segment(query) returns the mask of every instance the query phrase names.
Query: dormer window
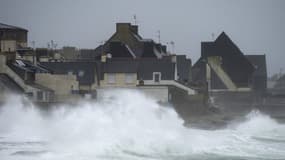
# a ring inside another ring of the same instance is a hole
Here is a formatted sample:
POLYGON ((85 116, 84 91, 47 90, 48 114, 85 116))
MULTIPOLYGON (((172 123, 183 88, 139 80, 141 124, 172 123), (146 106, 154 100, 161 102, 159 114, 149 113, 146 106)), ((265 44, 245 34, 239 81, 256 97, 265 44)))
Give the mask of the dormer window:
POLYGON ((81 69, 78 73, 79 78, 80 77, 83 77, 84 75, 84 71, 82 70, 81 69))
POLYGON ((154 82, 158 83, 159 81, 160 83, 161 77, 161 72, 153 72, 153 78, 154 82))
POLYGON ((73 75, 73 71, 68 71, 68 75, 73 75))

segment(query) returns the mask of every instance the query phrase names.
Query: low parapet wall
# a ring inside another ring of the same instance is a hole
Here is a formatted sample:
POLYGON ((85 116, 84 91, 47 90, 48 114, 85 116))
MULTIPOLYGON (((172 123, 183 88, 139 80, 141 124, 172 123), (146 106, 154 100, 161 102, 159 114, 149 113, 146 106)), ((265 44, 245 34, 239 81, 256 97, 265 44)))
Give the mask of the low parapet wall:
POLYGON ((37 73, 36 76, 36 83, 40 84, 43 86, 51 89, 54 90, 55 96, 55 100, 59 101, 59 100, 63 101, 67 99, 69 99, 65 97, 70 97, 72 93, 73 90, 77 90, 79 89, 79 85, 75 75, 60 75, 45 73, 37 73))

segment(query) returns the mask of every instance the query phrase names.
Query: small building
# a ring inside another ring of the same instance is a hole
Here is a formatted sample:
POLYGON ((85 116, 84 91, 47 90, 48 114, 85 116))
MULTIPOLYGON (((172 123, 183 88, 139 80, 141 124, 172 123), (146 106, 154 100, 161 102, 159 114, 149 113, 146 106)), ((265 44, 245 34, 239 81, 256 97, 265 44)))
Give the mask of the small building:
POLYGON ((18 49, 25 48, 27 47, 27 38, 28 30, 26 30, 26 29, 14 26, 1 23, 0 24, 0 52, 15 52, 17 48, 18 49))
POLYGON ((266 82, 267 76, 265 55, 244 55, 243 53, 231 39, 223 31, 215 41, 211 42, 202 42, 201 47, 201 56, 199 60, 194 64, 192 71, 193 83, 197 85, 203 85, 208 87, 209 91, 240 91, 261 90, 266 90, 266 82))
POLYGON ((142 38, 139 34, 138 26, 137 25, 133 25, 129 23, 117 23, 116 26, 116 31, 104 44, 99 46, 94 50, 93 49, 93 54, 89 54, 89 56, 90 57, 85 56, 88 55, 88 54, 80 53, 84 55, 80 56, 80 57, 84 57, 84 59, 94 60, 95 59, 100 60, 102 54, 106 54, 110 53, 113 57, 118 58, 122 57, 143 58, 162 58, 162 56, 164 56, 169 55, 166 50, 166 46, 159 43, 154 42, 152 39, 146 39, 142 38), (116 54, 112 55, 113 52, 116 51, 116 54))
POLYGON ((55 90, 55 95, 59 101, 63 101, 67 99, 70 99, 75 96, 80 97, 89 95, 94 98, 96 97, 96 88, 98 84, 97 69, 97 62, 85 62, 75 61, 73 62, 42 62, 41 65, 45 68, 49 70, 51 74, 49 75, 38 75, 37 80, 42 84, 55 90))
POLYGON ((13 92, 16 88, 17 92, 18 90, 17 94, 24 94, 32 100, 36 102, 48 102, 52 101, 53 97, 53 90, 45 87, 39 84, 35 83, 35 74, 38 73, 49 72, 38 65, 35 65, 34 57, 34 53, 31 49, 27 47, 27 36, 28 30, 18 27, 0 23, 0 65, 1 83, 6 86, 4 90, 9 90, 13 92), (10 80, 10 82, 7 81, 10 80))
POLYGON ((63 48, 59 50, 60 55, 62 56, 65 61, 75 61, 73 60, 78 59, 80 51, 79 53, 79 51, 76 47, 68 46, 63 46, 65 47, 61 47, 63 48))
POLYGON ((138 26, 127 23, 117 23, 116 27, 116 31, 106 42, 95 49, 92 56, 90 56, 90 61, 101 61, 99 69, 100 71, 100 83, 98 86, 98 94, 105 89, 110 88, 134 88, 142 90, 147 95, 156 99, 161 102, 170 102, 171 93, 169 87, 175 87, 193 96, 194 92, 189 83, 191 80, 191 60, 187 59, 185 55, 179 55, 169 54, 165 45, 156 42, 151 39, 144 39, 138 32, 138 26))

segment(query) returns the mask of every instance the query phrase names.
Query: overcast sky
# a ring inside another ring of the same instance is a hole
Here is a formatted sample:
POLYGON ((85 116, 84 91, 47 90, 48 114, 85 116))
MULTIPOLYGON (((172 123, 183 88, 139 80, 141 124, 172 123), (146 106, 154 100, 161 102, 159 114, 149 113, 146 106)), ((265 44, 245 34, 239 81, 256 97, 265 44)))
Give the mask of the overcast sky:
POLYGON ((284 51, 285 43, 285 0, 101 0, 103 1, 95 0, 0 0, 0 22, 18 26, 25 28, 29 30, 29 42, 35 41, 37 47, 46 47, 48 41, 53 40, 57 43, 59 47, 66 46, 75 46, 79 48, 95 48, 99 45, 100 41, 106 40, 115 32, 115 22, 134 22, 133 15, 136 15, 139 27, 140 34, 145 38, 151 38, 158 41, 158 30, 160 30, 162 43, 166 43, 171 41, 175 41, 175 51, 179 54, 185 54, 195 62, 200 55, 201 41, 211 41, 213 33, 217 37, 222 31, 226 32, 245 54, 266 54, 268 70, 270 75, 280 71, 280 68, 284 68, 285 73, 285 55, 284 51))

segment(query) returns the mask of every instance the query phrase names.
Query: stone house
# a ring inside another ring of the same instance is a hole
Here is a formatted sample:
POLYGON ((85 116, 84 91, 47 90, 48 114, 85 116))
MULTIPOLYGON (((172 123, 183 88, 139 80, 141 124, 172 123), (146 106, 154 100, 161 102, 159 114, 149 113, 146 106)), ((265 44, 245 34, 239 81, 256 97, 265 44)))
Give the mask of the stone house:
MULTIPOLYGON (((48 72, 39 66, 35 65, 31 60, 25 60, 20 56, 23 54, 31 51, 27 46, 27 36, 28 30, 18 27, 0 23, 0 72, 1 76, 0 83, 4 84, 6 88, 14 88, 12 91, 15 89, 17 94, 24 94, 34 101, 39 102, 48 102, 52 100, 53 96, 53 91, 50 89, 43 86, 39 84, 35 83, 35 74, 38 72, 48 72), (10 80, 10 82, 7 81, 10 80)), ((5 93, 1 91, 1 95, 5 93)))
POLYGON ((192 69, 192 75, 193 79, 192 82, 197 85, 207 86, 209 91, 239 91, 262 90, 266 90, 266 82, 267 76, 265 55, 250 55, 246 56, 230 38, 223 31, 214 42, 202 42, 201 47, 201 56, 197 62, 194 65, 192 69))
POLYGON ((0 24, 0 52, 14 52, 17 50, 15 49, 26 48, 27 46, 27 38, 28 30, 26 30, 26 29, 14 26, 1 23, 0 24))

